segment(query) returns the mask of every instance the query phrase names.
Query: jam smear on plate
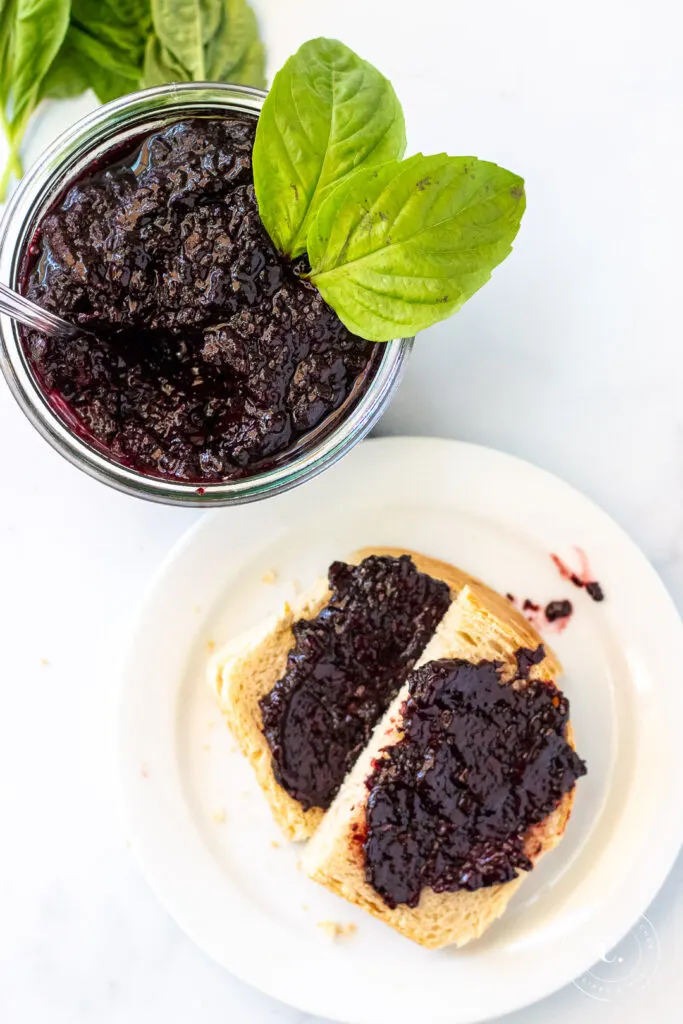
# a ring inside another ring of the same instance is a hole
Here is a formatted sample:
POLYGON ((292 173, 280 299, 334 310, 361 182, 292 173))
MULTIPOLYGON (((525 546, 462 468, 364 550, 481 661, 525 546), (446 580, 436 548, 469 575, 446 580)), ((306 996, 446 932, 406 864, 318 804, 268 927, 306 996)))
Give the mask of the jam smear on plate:
POLYGON ((556 633, 562 633, 567 627, 571 619, 574 610, 570 601, 563 599, 550 600, 544 607, 528 598, 523 600, 516 598, 514 594, 507 592, 506 598, 527 620, 536 630, 543 634, 556 633))
POLYGON ((605 601, 605 594, 601 585, 594 577, 586 554, 579 546, 574 547, 580 562, 580 568, 578 572, 573 570, 567 563, 556 554, 551 552, 551 558, 562 577, 581 589, 585 589, 593 601, 600 602, 605 601))

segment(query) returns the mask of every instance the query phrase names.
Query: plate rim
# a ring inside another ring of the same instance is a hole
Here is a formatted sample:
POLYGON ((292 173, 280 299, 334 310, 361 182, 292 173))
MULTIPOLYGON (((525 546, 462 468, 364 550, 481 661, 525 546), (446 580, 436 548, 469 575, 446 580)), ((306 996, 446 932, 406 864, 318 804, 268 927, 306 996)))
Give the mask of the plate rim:
MULTIPOLYGON (((212 529, 211 523, 218 517, 224 520, 233 513, 223 509, 209 510, 189 526, 172 546, 153 574, 143 595, 129 632, 117 688, 118 702, 113 722, 119 816, 125 824, 143 874, 162 905, 186 934, 208 955, 236 977, 255 988, 304 1012, 344 1022, 348 1017, 334 1016, 334 1007, 320 1005, 319 997, 312 997, 302 986, 294 996, 289 987, 272 982, 268 974, 243 969, 243 964, 227 964, 178 913, 172 898, 159 880, 143 849, 131 812, 131 795, 123 772, 126 685, 145 620, 152 612, 159 589, 176 564, 194 545, 199 534, 212 529)), ((683 646, 683 625, 676 605, 650 561, 622 527, 596 503, 566 481, 545 469, 509 453, 481 445, 438 437, 397 435, 366 440, 356 451, 411 445, 449 450, 457 460, 459 452, 469 454, 465 457, 501 459, 534 475, 578 500, 630 549, 632 555, 637 558, 668 613, 674 616, 680 641, 683 646)), ((638 900, 633 902, 627 915, 620 914, 618 927, 612 929, 603 949, 613 948, 647 909, 670 873, 683 846, 683 797, 679 814, 671 816, 666 843, 658 845, 658 867, 654 873, 644 871, 639 861, 641 875, 638 900)), ((477 1024, 497 1015, 515 1012, 548 997, 593 965, 595 958, 591 951, 576 971, 558 982, 555 973, 550 973, 544 984, 538 983, 530 995, 522 995, 491 1013, 438 1018, 444 1022, 457 1019, 458 1024, 477 1024)), ((353 1017, 353 1024, 365 1024, 366 1017, 353 1017)), ((353 453, 342 462, 341 469, 355 458, 353 453)))

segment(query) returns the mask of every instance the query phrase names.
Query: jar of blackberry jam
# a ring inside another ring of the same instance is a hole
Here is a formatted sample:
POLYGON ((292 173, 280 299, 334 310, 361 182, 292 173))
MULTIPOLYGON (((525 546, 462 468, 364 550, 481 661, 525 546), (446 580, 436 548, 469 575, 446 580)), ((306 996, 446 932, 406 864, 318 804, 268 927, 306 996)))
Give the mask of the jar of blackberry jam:
POLYGON ((45 153, 19 184, 0 225, 0 280, 83 328, 82 336, 53 340, 0 317, 0 357, 9 388, 35 427, 67 459, 97 479, 130 494, 165 503, 185 505, 229 505, 261 499, 301 484, 334 463, 368 433, 396 388, 413 339, 374 345, 350 334, 307 279, 305 257, 291 263, 277 253, 260 222, 252 185, 251 148, 264 92, 241 86, 187 83, 138 92, 101 107, 68 130, 45 153))

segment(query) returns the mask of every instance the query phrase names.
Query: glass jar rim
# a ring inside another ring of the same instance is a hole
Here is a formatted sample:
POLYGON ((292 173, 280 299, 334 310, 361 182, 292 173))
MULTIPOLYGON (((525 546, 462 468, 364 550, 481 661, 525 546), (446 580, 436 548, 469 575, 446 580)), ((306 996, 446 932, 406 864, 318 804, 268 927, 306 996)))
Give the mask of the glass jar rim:
MULTIPOLYGON (((241 479, 219 483, 183 482, 146 475, 112 460, 72 430, 50 405, 31 368, 21 342, 19 327, 10 317, 0 313, 0 364, 12 394, 36 429, 67 460, 100 481, 126 493, 167 504, 205 507, 238 504, 268 497, 305 482, 333 464, 367 434, 381 414, 400 379, 414 339, 403 338, 383 344, 384 352, 375 374, 346 415, 317 441, 273 468, 241 479)), ((51 203, 97 156, 123 141, 184 116, 237 113, 258 117, 266 93, 262 90, 233 84, 190 82, 165 85, 129 94, 95 109, 66 130, 44 152, 17 185, 0 222, 0 281, 13 288, 19 285, 24 256, 37 225, 51 203)))

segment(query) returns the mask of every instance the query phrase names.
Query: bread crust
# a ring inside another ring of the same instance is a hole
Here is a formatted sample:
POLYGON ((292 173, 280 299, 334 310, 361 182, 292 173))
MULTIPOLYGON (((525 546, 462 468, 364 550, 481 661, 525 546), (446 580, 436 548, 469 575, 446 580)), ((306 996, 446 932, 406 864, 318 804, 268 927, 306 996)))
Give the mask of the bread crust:
MULTIPOLYGON (((321 578, 291 605, 286 603, 280 612, 253 629, 234 638, 212 657, 208 665, 207 679, 241 752, 250 762, 277 824, 287 838, 293 841, 303 841, 313 835, 323 818, 324 812, 320 807, 306 810, 279 785, 273 773, 270 750, 263 733, 259 700, 268 693, 285 672, 288 654, 294 645, 293 624, 300 618, 313 619, 329 600, 331 593, 325 579, 321 578)), ((391 547, 367 547, 354 552, 347 560, 354 565, 371 555, 398 557, 405 554, 410 555, 418 570, 447 583, 454 598, 468 583, 482 588, 493 602, 503 599, 471 575, 447 563, 410 550, 391 547)), ((519 615, 522 624, 526 621, 519 615)))
MULTIPOLYGON (((344 784, 304 854, 303 867, 307 875, 421 945, 433 949, 453 944, 460 947, 482 935, 503 913, 526 875, 522 873, 508 883, 471 892, 436 893, 429 887, 422 892, 418 906, 389 908, 366 880, 363 846, 353 837, 364 833, 367 796, 366 780, 382 750, 401 739, 401 707, 409 692, 406 683, 373 733, 373 737, 344 784)), ((503 661, 502 682, 513 680, 516 670, 515 652, 521 647, 536 648, 542 639, 506 600, 475 583, 464 588, 448 610, 417 665, 441 658, 489 659, 503 661)), ((531 828, 525 838, 525 852, 533 863, 560 842, 570 816, 575 787, 543 822, 531 828)), ((530 670, 530 679, 556 680, 561 673, 561 664, 547 647, 545 659, 530 670)), ((573 745, 573 730, 567 725, 567 740, 573 745)))
POLYGON ((293 841, 304 840, 313 835, 325 812, 319 808, 304 809, 276 780, 272 769, 271 752, 264 735, 259 700, 268 693, 285 672, 288 654, 294 643, 292 627, 297 620, 314 618, 329 600, 330 592, 325 579, 320 579, 293 604, 286 603, 280 612, 266 620, 253 630, 243 633, 229 642, 210 659, 207 672, 207 679, 218 700, 221 710, 242 754, 248 759, 267 800, 276 823, 286 837, 293 841))

